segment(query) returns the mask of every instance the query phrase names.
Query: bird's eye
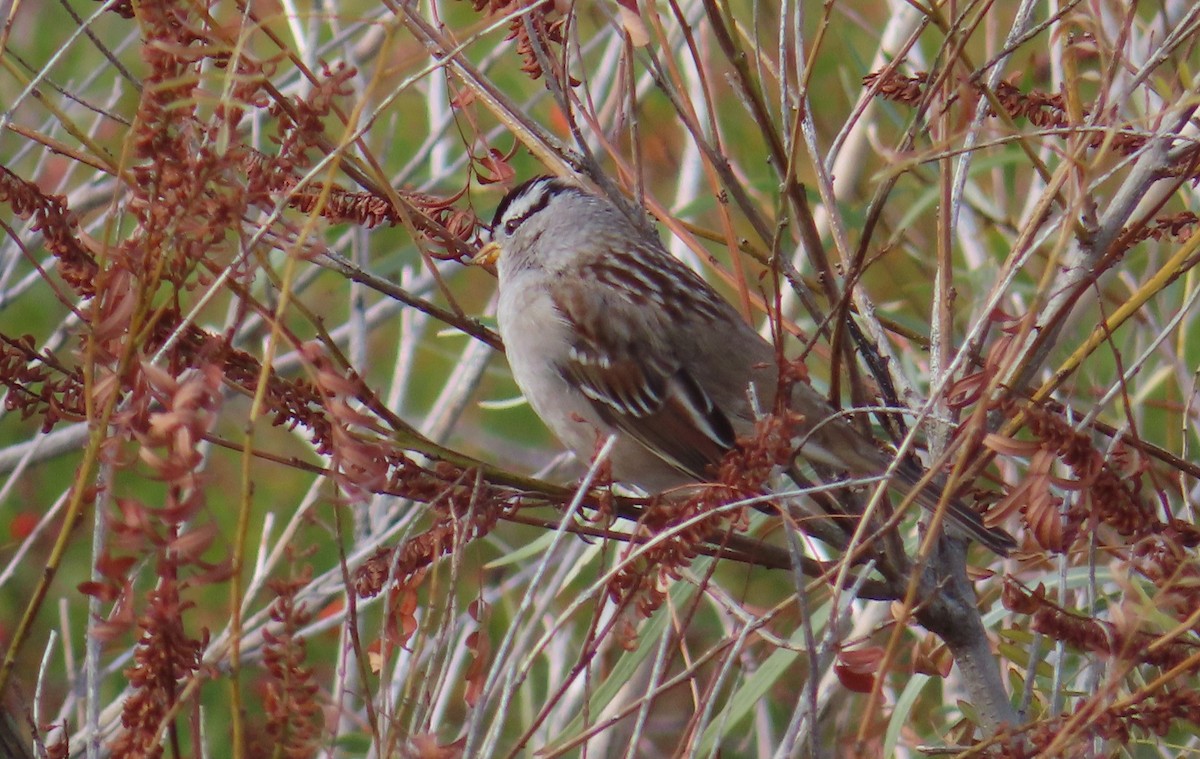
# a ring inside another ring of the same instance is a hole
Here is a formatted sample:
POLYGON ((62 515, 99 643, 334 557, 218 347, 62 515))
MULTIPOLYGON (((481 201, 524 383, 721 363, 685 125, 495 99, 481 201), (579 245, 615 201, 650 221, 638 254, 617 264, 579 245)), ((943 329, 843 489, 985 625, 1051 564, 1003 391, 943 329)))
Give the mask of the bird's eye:
POLYGON ((504 229, 506 234, 511 235, 515 232, 519 225, 521 220, 519 219, 509 219, 504 225, 504 229))

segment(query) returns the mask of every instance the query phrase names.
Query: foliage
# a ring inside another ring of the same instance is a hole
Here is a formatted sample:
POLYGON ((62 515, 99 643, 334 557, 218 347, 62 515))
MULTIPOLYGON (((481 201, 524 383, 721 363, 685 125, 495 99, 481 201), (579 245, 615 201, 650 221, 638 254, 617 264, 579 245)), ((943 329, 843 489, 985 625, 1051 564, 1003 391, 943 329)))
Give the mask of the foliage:
POLYGON ((0 517, 12 537, 0 549, 1 749, 10 755, 231 756, 747 756, 911 754, 928 744, 1009 756, 1170 755, 1196 749, 1200 659, 1194 402, 1200 158, 1194 123, 1199 10, 1184 3, 949 4, 826 2, 521 3, 191 4, 112 1, 86 8, 16 4, 0 38, 0 216, 4 226, 0 321, 0 517), (494 279, 469 263, 502 190, 537 171, 574 175, 597 191, 637 200, 664 226, 671 247, 777 339, 788 381, 814 383, 899 457, 918 457, 945 488, 1021 538, 1007 559, 945 537, 882 478, 852 482, 813 468, 764 497, 763 486, 789 458, 795 419, 779 408, 692 499, 640 498, 612 486, 601 455, 591 467, 553 459, 557 447, 515 395, 490 318, 494 279))

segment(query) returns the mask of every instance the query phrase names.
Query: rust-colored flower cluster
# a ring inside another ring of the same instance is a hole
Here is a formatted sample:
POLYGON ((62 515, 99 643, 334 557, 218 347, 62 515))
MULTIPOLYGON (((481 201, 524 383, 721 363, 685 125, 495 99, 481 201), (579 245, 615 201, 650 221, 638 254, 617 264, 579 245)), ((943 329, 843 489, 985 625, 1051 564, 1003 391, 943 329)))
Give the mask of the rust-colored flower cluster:
MULTIPOLYGON (((1200 649, 1192 641, 1172 640, 1162 634, 1154 634, 1146 630, 1136 614, 1121 614, 1119 609, 1112 609, 1115 622, 1103 622, 1073 613, 1056 605, 1046 597, 1045 589, 1040 586, 1031 592, 1010 579, 1005 585, 1002 598, 1008 609, 1032 616, 1032 630, 1080 650, 1104 656, 1125 663, 1127 668, 1151 666, 1174 674, 1174 681, 1169 685, 1141 689, 1118 701, 1109 689, 1102 689, 1062 717, 1042 723, 1032 731, 1010 739, 1004 756, 1041 756, 1040 750, 1052 744, 1069 724, 1092 735, 1124 744, 1137 732, 1161 736, 1181 722, 1193 722, 1200 706, 1200 692, 1179 685, 1197 671, 1200 649), (1087 714, 1083 722, 1071 716, 1087 714)), ((1137 684, 1154 679, 1137 677, 1137 684)))
POLYGON ((207 644, 206 636, 197 640, 188 634, 183 623, 184 612, 193 605, 181 599, 179 585, 173 577, 165 576, 150 594, 145 610, 137 621, 141 634, 134 652, 134 664, 124 671, 133 691, 122 705, 122 730, 108 746, 114 756, 134 758, 162 756, 162 728, 171 724, 170 716, 178 707, 183 694, 181 685, 198 674, 202 665, 202 656, 207 644))
POLYGON ((668 588, 699 553, 701 544, 719 540, 723 531, 743 532, 747 525, 747 506, 716 512, 717 508, 741 499, 757 497, 767 492, 770 479, 777 466, 791 461, 794 455, 792 439, 800 418, 786 410, 758 421, 753 437, 739 439, 738 447, 728 453, 719 464, 712 484, 699 486, 687 498, 672 498, 670 494, 654 499, 647 505, 626 553, 630 554, 653 536, 670 535, 634 560, 625 560, 609 585, 609 594, 625 610, 617 637, 626 646, 634 646, 636 621, 651 615, 664 602, 668 588))
POLYGON ((1165 687, 1155 692, 1142 694, 1126 707, 1110 709, 1110 718, 1099 721, 1103 736, 1114 740, 1127 746, 1135 731, 1161 737, 1178 724, 1196 724, 1196 715, 1200 713, 1200 690, 1184 687, 1165 687))
MULTIPOLYGON (((554 0, 472 0, 473 10, 495 16, 510 14, 522 8, 529 8, 528 12, 512 20, 506 38, 516 40, 516 50, 522 61, 521 70, 534 79, 540 78, 545 72, 538 58, 538 50, 545 51, 548 56, 551 44, 559 48, 564 42, 567 17, 558 14, 554 0), (527 19, 536 41, 532 39, 524 19, 527 19)), ((572 86, 578 83, 571 79, 572 86)))
MULTIPOLYGON (((1010 117, 1023 118, 1041 129, 1065 129, 1072 126, 1062 94, 1036 91, 1025 93, 1011 82, 1001 81, 994 90, 996 100, 1010 117)), ((907 76, 892 68, 867 74, 862 81, 865 86, 876 88, 877 93, 885 99, 911 106, 919 105, 925 98, 930 76, 926 71, 907 76)), ((1127 155, 1135 152, 1145 144, 1146 138, 1137 135, 1099 131, 1092 135, 1088 142, 1088 147, 1097 148, 1106 144, 1114 150, 1127 155)), ((985 95, 980 81, 972 79, 962 83, 977 98, 985 95)))
MULTIPOLYGON (((995 91, 996 98, 1003 106, 1008 115, 1014 118, 1024 118, 1037 127, 1045 129, 1062 128, 1069 126, 1070 122, 1066 112, 1066 101, 1061 93, 1049 94, 1035 90, 1025 94, 1015 85, 1010 82, 1002 80, 997 85, 995 91)), ((1098 141, 1092 147, 1099 146, 1098 141)))
MULTIPOLYGON (((205 500, 196 469, 204 462, 198 448, 208 433, 220 396, 221 370, 215 359, 180 361, 178 351, 163 370, 138 357, 147 348, 130 339, 176 328, 182 294, 197 284, 196 274, 204 264, 217 269, 231 256, 228 229, 239 227, 250 199, 236 176, 236 163, 215 148, 198 120, 199 87, 198 68, 206 59, 227 65, 227 49, 202 25, 194 24, 188 7, 163 2, 139 6, 139 21, 148 42, 141 47, 147 70, 132 138, 131 198, 126 207, 137 224, 129 238, 103 251, 104 267, 90 262, 93 283, 77 289, 80 296, 95 295, 86 314, 91 326, 89 355, 94 365, 94 405, 114 411, 110 421, 114 434, 103 454, 113 466, 128 466, 115 443, 126 439, 138 443, 139 460, 168 485, 161 507, 118 497, 119 513, 109 518, 121 547, 151 549, 156 557, 154 583, 136 620, 140 633, 132 667, 125 671, 132 690, 122 709, 123 730, 109 745, 115 755, 153 758, 162 753, 163 729, 174 730, 174 712, 188 705, 198 710, 197 689, 187 687, 199 673, 208 631, 194 638, 185 625, 185 590, 195 582, 221 578, 229 569, 200 559, 216 535, 212 525, 192 524, 205 500), (167 304, 154 301, 165 288, 169 294, 167 304), (201 572, 188 581, 180 578, 198 568, 201 572)), ((131 582, 121 574, 130 561, 107 550, 100 562, 102 581, 85 590, 103 598, 116 598, 116 613, 100 631, 106 638, 116 637, 134 615, 131 582)), ((225 109, 226 124, 241 117, 236 109, 225 109)))
POLYGON ((236 148, 223 152, 219 132, 234 129, 244 113, 239 105, 257 103, 264 79, 260 70, 245 59, 238 62, 238 104, 222 107, 208 126, 200 119, 199 103, 203 100, 198 68, 208 60, 223 66, 229 63, 230 47, 207 27, 193 20, 186 6, 156 2, 140 9, 139 20, 150 43, 140 47, 148 69, 132 135, 135 160, 129 208, 138 224, 137 231, 110 253, 111 269, 101 272, 101 279, 111 278, 110 287, 100 293, 99 318, 129 310, 136 319, 142 291, 165 280, 178 291, 194 287, 193 274, 205 263, 220 269, 238 253, 227 232, 239 228, 249 206, 270 199, 251 196, 238 168, 236 148))
POLYGON ((35 339, 29 335, 14 339, 0 334, 0 383, 6 387, 5 404, 6 410, 19 412, 22 418, 40 417, 42 432, 49 432, 60 420, 67 419, 77 421, 86 418, 84 383, 79 369, 65 367, 58 363, 54 357, 37 351, 35 339))
POLYGON ((911 106, 919 105, 924 96, 929 77, 928 72, 917 72, 912 75, 905 75, 893 68, 889 68, 882 71, 872 72, 864 76, 862 80, 864 86, 875 89, 878 95, 887 100, 911 106))
MULTIPOLYGON (((22 217, 33 217, 75 298, 94 298, 82 315, 91 323, 95 360, 102 365, 114 365, 134 334, 148 334, 146 354, 173 340, 169 362, 172 373, 209 362, 219 363, 227 382, 252 392, 262 367, 248 354, 231 349, 224 340, 189 324, 181 328, 181 294, 203 279, 196 276, 198 266, 212 273, 226 269, 235 253, 227 239, 229 229, 239 229, 250 206, 273 207, 275 196, 296 186, 294 170, 307 148, 320 142, 318 135, 299 136, 301 124, 317 130, 334 97, 344 91, 345 69, 330 70, 331 82, 290 105, 281 142, 288 149, 270 161, 236 146, 221 154, 214 149, 217 126, 202 128, 193 104, 197 79, 193 69, 205 54, 220 55, 219 41, 188 25, 187 16, 161 3, 146 8, 148 34, 161 42, 144 46, 152 72, 147 78, 137 126, 136 153, 144 162, 135 168, 130 208, 139 222, 130 238, 103 251, 106 265, 102 270, 89 246, 82 244, 76 220, 61 197, 44 195, 37 187, 0 167, 0 199, 22 217), (165 305, 148 302, 165 282, 175 302, 165 305)), ((63 419, 80 420, 85 414, 83 377, 79 370, 37 352, 33 339, 0 339, 0 383, 7 388, 6 404, 26 417, 39 416, 46 432, 63 419)), ((308 381, 283 379, 272 373, 268 382, 268 406, 277 423, 302 424, 311 429, 320 451, 332 451, 330 424, 322 415, 321 395, 308 381)), ((433 215, 433 224, 452 227, 450 234, 429 233, 459 256, 462 246, 453 243, 473 237, 479 222, 471 215, 456 211, 448 200, 409 192, 409 202, 433 215)), ((366 195, 341 192, 325 210, 368 225, 385 218, 394 224, 398 215, 366 195)), ((239 63, 244 70, 238 95, 246 105, 258 102, 263 81, 252 65, 239 63)), ((217 110, 228 125, 235 125, 242 115, 238 108, 221 105, 217 110)), ((122 400, 128 401, 128 377, 109 376, 122 400)), ((316 194, 303 191, 293 200, 296 207, 309 208, 316 194)))
POLYGON ((1028 730, 1005 738, 998 746, 999 756, 1015 759, 1033 759, 1037 757, 1074 755, 1064 751, 1064 745, 1079 746, 1086 739, 1104 739, 1127 745, 1136 735, 1165 737, 1170 730, 1181 725, 1194 724, 1196 714, 1200 712, 1200 691, 1184 687, 1172 686, 1138 693, 1133 697, 1112 704, 1110 695, 1103 691, 1092 696, 1069 712, 1037 724, 1028 730), (1063 740, 1062 732, 1069 729, 1079 734, 1079 738, 1063 740), (1052 746, 1058 750, 1048 753, 1052 746))
POLYGON ((1145 664, 1167 669, 1180 665, 1196 655, 1200 650, 1195 644, 1183 642, 1161 642, 1158 636, 1141 629, 1136 615, 1121 615, 1117 609, 1112 610, 1113 615, 1125 624, 1104 622, 1070 612, 1050 601, 1042 585, 1030 592, 1013 580, 1009 580, 1004 587, 1003 602, 1012 612, 1032 616, 1032 629, 1057 641, 1063 642, 1079 650, 1091 652, 1137 664, 1145 664))
MULTIPOLYGON (((96 240, 83 233, 67 202, 0 166, 0 200, 40 234, 63 282, 45 277, 63 304, 82 320, 83 349, 56 355, 40 350, 33 337, 0 336, 0 380, 8 408, 50 430, 63 421, 89 421, 105 432, 98 459, 117 473, 132 469, 164 484, 152 503, 124 494, 121 475, 84 491, 81 503, 107 503, 110 538, 95 561, 97 579, 79 584, 79 591, 108 605, 107 614, 92 628, 106 643, 137 630, 138 642, 128 677, 133 690, 124 705, 123 730, 108 746, 115 756, 157 756, 179 713, 194 707, 207 631, 187 624, 188 593, 198 585, 228 577, 228 557, 206 557, 218 533, 205 518, 205 444, 214 438, 214 423, 230 390, 253 396, 264 377, 264 413, 276 424, 303 428, 317 451, 332 458, 331 476, 352 499, 371 491, 441 503, 447 543, 424 548, 430 561, 457 540, 466 541, 492 528, 500 511, 491 489, 474 495, 457 466, 417 463, 385 426, 359 408, 377 409, 362 382, 351 373, 306 352, 313 379, 287 379, 232 344, 233 336, 212 334, 184 317, 195 307, 192 291, 210 285, 217 274, 228 275, 230 291, 239 296, 255 274, 246 225, 294 190, 311 152, 331 150, 323 129, 356 72, 344 67, 325 67, 303 97, 284 101, 268 83, 271 65, 255 62, 243 47, 222 37, 229 29, 197 15, 195 5, 161 1, 137 6, 145 67, 126 161, 113 175, 124 194, 122 240, 96 240), (274 101, 280 154, 268 159, 241 144, 239 125, 251 108, 261 110, 274 101), (214 69, 231 69, 229 88, 215 104, 204 77, 214 69), (149 567, 139 579, 132 573, 140 564, 149 567)), ((389 201, 337 189, 321 211, 328 217, 364 224, 410 222, 433 242, 456 252, 479 226, 473 215, 453 209, 454 200, 400 192, 411 208, 398 214, 389 201)), ((300 706, 314 703, 303 665, 303 643, 293 638, 304 612, 281 595, 275 613, 285 632, 267 639, 267 666, 280 683, 267 705, 294 721, 280 732, 282 744, 302 754, 315 733, 297 732, 298 721, 314 717, 300 706)), ((310 213, 321 192, 304 189, 292 194, 290 205, 310 213)), ((246 298, 243 314, 259 306, 246 298)))
POLYGON ((263 665, 267 675, 265 686, 264 708, 267 732, 278 748, 277 755, 297 759, 312 756, 322 728, 321 707, 316 698, 319 689, 311 667, 306 666, 306 643, 299 631, 313 618, 302 602, 298 602, 296 596, 311 580, 311 570, 306 569, 291 579, 271 581, 268 587, 277 595, 270 612, 273 625, 263 629, 263 665))
MULTIPOLYGON (((353 223, 370 228, 381 224, 396 225, 404 223, 406 215, 387 199, 372 192, 348 190, 339 186, 331 186, 327 192, 318 187, 306 186, 296 190, 300 179, 293 175, 278 174, 271 187, 272 191, 288 199, 289 206, 305 213, 316 213, 335 223, 353 223)), ((425 239, 443 252, 433 254, 439 259, 461 261, 473 252, 470 246, 483 224, 471 209, 455 206, 462 194, 446 197, 440 197, 412 190, 399 189, 396 195, 418 213, 409 217, 425 239)))
POLYGON ((1177 242, 1183 242, 1192 236, 1200 227, 1200 219, 1194 212, 1182 211, 1175 214, 1162 216, 1156 218, 1150 222, 1135 229, 1129 233, 1124 241, 1127 247, 1148 239, 1160 240, 1171 239, 1177 242))
MULTIPOLYGON (((406 540, 398 546, 380 548, 355 571, 353 578, 354 590, 359 597, 368 598, 386 591, 388 595, 383 636, 369 645, 372 658, 379 661, 390 657, 395 649, 406 645, 418 628, 418 603, 417 590, 434 562, 490 532, 508 508, 486 485, 473 493, 472 488, 449 483, 441 497, 430 499, 433 524, 425 531, 406 540)), ((468 703, 472 692, 477 694, 485 673, 480 670, 486 659, 487 642, 481 632, 470 636, 474 659, 467 679, 468 703)))
POLYGON ((1200 562, 1197 558, 1196 548, 1200 541, 1200 531, 1192 524, 1176 519, 1159 532, 1145 537, 1131 547, 1128 564, 1157 588, 1156 606, 1159 611, 1173 616, 1182 623, 1189 621, 1193 631, 1200 633, 1200 623, 1193 618, 1196 609, 1200 609, 1200 562))
POLYGON ((397 225, 409 220, 436 243, 452 249, 454 241, 467 241, 473 237, 479 224, 472 212, 453 208, 459 196, 444 198, 401 188, 396 191, 398 198, 410 207, 410 214, 396 207, 386 195, 378 190, 352 191, 338 185, 319 182, 300 185, 301 173, 313 164, 309 154, 331 150, 331 142, 324 130, 324 123, 336 110, 336 102, 353 93, 352 81, 358 74, 356 69, 343 65, 323 66, 320 76, 304 94, 274 103, 268 110, 276 119, 278 133, 274 140, 280 145, 279 153, 270 156, 246 147, 240 148, 239 153, 249 187, 265 197, 285 199, 288 206, 308 214, 315 213, 333 222, 360 224, 369 228, 382 224, 397 225))
POLYGON ((56 195, 46 196, 35 185, 20 178, 0 165, 0 203, 8 204, 19 218, 34 218, 33 231, 41 232, 47 249, 56 259, 58 272, 67 284, 83 297, 91 297, 94 293, 94 281, 97 270, 95 262, 78 239, 78 221, 67 207, 65 198, 56 195))
MULTIPOLYGON (((118 511, 108 517, 114 540, 97 562, 101 580, 81 586, 83 592, 116 604, 115 614, 94 629, 99 637, 109 641, 127 630, 134 614, 133 586, 128 574, 136 560, 133 555, 117 556, 116 548, 139 553, 151 551, 156 558, 155 585, 135 623, 140 632, 133 666, 125 671, 133 691, 124 704, 122 722, 125 729, 110 746, 118 756, 160 756, 163 728, 173 729, 172 713, 198 692, 184 686, 198 675, 209 632, 202 627, 196 639, 187 630, 183 614, 193 605, 182 594, 196 585, 227 578, 228 562, 211 563, 201 558, 217 536, 216 526, 197 519, 206 497, 199 469, 204 462, 199 448, 210 429, 220 402, 220 370, 213 364, 179 377, 148 363, 132 368, 126 390, 130 402, 112 416, 112 426, 137 444, 139 461, 168 486, 162 504, 148 504, 132 498, 118 498, 118 511)), ((97 382, 97 402, 104 403, 104 396, 119 392, 116 375, 110 372, 97 382)), ((103 453, 116 466, 127 466, 116 446, 111 444, 103 453)))
MULTIPOLYGON (((1027 428, 1034 439, 1026 441, 989 434, 984 443, 999 454, 1028 456, 1031 462, 1026 476, 996 508, 1002 510, 1012 505, 1019 505, 1030 529, 1040 544, 1054 551, 1066 550, 1090 526, 1100 523, 1108 525, 1125 537, 1136 538, 1147 535, 1163 526, 1142 496, 1143 463, 1134 450, 1120 446, 1107 461, 1085 433, 1077 431, 1061 415, 1047 408, 1028 406, 1024 411, 1027 428), (1061 500, 1051 492, 1051 486, 1077 491, 1078 496, 1065 516, 1060 513, 1061 500), (1053 476, 1052 469, 1056 462, 1066 465, 1074 475, 1073 481, 1053 476)), ((1000 404, 1001 411, 1009 418, 1018 412, 1017 402, 1007 397, 1000 404)))
MULTIPOLYGON (((421 499, 430 503, 434 522, 427 530, 408 539, 395 548, 381 548, 356 571, 354 579, 356 593, 361 597, 374 597, 390 583, 396 588, 414 587, 420 583, 430 565, 440 557, 490 532, 510 507, 488 485, 478 491, 467 485, 447 480, 439 494, 427 494, 421 499)), ((399 474, 399 467, 390 486, 412 498, 411 484, 422 480, 399 474)))

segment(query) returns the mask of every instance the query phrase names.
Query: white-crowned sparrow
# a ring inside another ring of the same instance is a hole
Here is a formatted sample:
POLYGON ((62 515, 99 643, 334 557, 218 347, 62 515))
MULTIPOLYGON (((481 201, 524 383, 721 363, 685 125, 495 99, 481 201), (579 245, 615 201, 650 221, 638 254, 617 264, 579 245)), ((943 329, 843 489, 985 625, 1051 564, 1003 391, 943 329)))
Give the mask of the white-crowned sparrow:
MULTIPOLYGON (((538 176, 509 191, 496 210, 489 241, 475 261, 496 266, 499 279, 498 323, 514 378, 535 411, 563 443, 587 461, 599 442, 613 432, 618 436, 610 455, 613 477, 653 493, 705 481, 711 469, 735 445, 737 436, 752 434, 757 408, 771 411, 778 386, 777 352, 711 286, 666 251, 657 237, 642 230, 617 206, 562 179, 538 176)), ((804 417, 798 457, 858 476, 880 475, 886 470, 891 458, 839 416, 822 395, 805 383, 794 383, 791 408, 804 417)), ((1016 544, 1005 531, 986 528, 979 516, 959 501, 950 502, 946 518, 962 532, 1004 555, 1016 544)), ((941 490, 930 486, 917 495, 923 507, 936 508, 941 490)), ((897 475, 902 484, 915 485, 921 474, 907 467, 897 475)))

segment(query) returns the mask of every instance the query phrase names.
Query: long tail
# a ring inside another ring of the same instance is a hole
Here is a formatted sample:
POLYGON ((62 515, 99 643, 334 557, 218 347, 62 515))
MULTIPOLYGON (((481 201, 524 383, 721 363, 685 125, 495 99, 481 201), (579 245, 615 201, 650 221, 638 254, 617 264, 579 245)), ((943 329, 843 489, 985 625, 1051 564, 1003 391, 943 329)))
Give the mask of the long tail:
MULTIPOLYGON (((1018 545, 1012 535, 1002 529, 987 527, 978 513, 958 499, 952 499, 946 504, 944 519, 950 530, 976 541, 1001 556, 1008 556, 1018 545)), ((940 507, 942 488, 937 482, 931 482, 915 496, 918 503, 931 512, 936 512, 940 507)), ((905 471, 900 473, 901 480, 914 487, 921 478, 917 473, 905 471)))
MULTIPOLYGON (((830 417, 832 410, 822 396, 805 383, 798 383, 793 388, 791 406, 806 418, 803 438, 796 452, 798 457, 814 464, 819 464, 860 476, 880 475, 892 464, 892 456, 885 453, 843 419, 830 417)), ((1018 546, 1013 537, 1001 529, 987 527, 978 514, 959 500, 951 499, 945 508, 945 520, 951 530, 977 541, 999 555, 1004 556, 1018 546)), ((916 497, 918 503, 934 513, 939 509, 943 487, 936 479, 923 487, 916 497)), ((914 465, 902 465, 893 484, 899 490, 906 484, 912 489, 921 481, 924 472, 914 465)))
MULTIPOLYGON (((987 527, 978 513, 958 499, 951 499, 945 506, 944 522, 951 533, 974 540, 1000 556, 1007 556, 1019 543, 1004 529, 987 527)), ((939 510, 943 486, 935 481, 926 485, 916 496, 916 502, 931 513, 939 510)), ((904 468, 898 474, 894 484, 898 489, 905 484, 910 488, 914 488, 924 475, 915 469, 904 468)), ((798 485, 804 481, 793 463, 789 470, 789 474, 798 485)))

